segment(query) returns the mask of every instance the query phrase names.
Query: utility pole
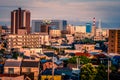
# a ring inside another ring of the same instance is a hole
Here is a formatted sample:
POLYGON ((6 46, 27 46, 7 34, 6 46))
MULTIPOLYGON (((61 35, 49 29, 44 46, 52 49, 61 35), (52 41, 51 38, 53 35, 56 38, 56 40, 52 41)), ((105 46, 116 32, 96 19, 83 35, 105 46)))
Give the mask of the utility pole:
POLYGON ((52 63, 52 80, 54 80, 54 56, 53 54, 52 63))
POLYGON ((109 80, 109 57, 108 59, 108 80, 109 80))

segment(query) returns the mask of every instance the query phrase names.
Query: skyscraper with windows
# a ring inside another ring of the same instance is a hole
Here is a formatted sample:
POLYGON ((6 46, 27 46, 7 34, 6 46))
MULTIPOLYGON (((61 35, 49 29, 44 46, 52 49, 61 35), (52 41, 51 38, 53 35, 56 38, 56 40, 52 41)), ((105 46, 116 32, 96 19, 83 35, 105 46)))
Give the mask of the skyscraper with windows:
MULTIPOLYGON (((47 20, 50 22, 49 27, 51 29, 62 30, 66 30, 67 25, 67 21, 65 20, 47 20)), ((32 20, 32 32, 41 32, 43 27, 41 27, 44 23, 45 20, 32 20)))
POLYGON ((92 27, 91 23, 86 23, 86 33, 91 33, 92 27))
POLYGON ((109 38, 108 41, 109 39, 108 49, 108 53, 116 53, 120 54, 120 29, 113 29, 109 30, 109 38))
POLYGON ((29 34, 30 32, 30 11, 26 10, 22 10, 21 8, 16 9, 18 10, 13 10, 11 13, 11 34, 18 34, 18 30, 21 29, 27 30, 26 31, 26 33, 29 34))

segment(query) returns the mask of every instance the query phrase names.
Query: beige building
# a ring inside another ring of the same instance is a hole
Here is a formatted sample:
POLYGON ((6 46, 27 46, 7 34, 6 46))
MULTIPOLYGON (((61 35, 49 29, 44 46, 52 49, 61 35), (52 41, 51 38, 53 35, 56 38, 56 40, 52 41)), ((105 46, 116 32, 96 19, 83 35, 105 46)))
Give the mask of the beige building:
POLYGON ((109 29, 102 29, 102 34, 103 36, 108 38, 109 34, 109 29))
POLYGON ((61 37, 61 30, 50 30, 50 34, 49 32, 50 37, 61 37))
POLYGON ((36 56, 35 59, 35 60, 39 60, 41 56, 42 53, 43 55, 43 49, 41 48, 20 48, 20 52, 23 52, 25 56, 30 56, 28 57, 32 56, 36 56))
POLYGON ((92 33, 95 37, 96 33, 96 26, 92 26, 92 33))
POLYGON ((106 39, 106 37, 100 36, 94 36, 94 41, 102 41, 106 39))
POLYGON ((21 58, 20 60, 8 59, 5 61, 4 68, 4 74, 16 74, 20 75, 20 72, 21 68, 20 70, 21 62, 21 58))
POLYGON ((84 39, 86 36, 85 37, 86 33, 82 33, 76 32, 74 37, 76 41, 77 40, 84 39))
POLYGON ((29 73, 33 74, 31 76, 32 79, 30 80, 38 80, 39 72, 39 68, 40 66, 39 61, 33 60, 23 60, 21 66, 21 74, 31 74, 29 73), (33 77, 32 78, 32 76, 33 76, 33 77))
POLYGON ((86 26, 75 26, 75 32, 82 33, 86 33, 86 26))
POLYGON ((68 42, 66 43, 70 44, 74 42, 74 37, 72 35, 66 34, 66 37, 68 42))
POLYGON ((70 34, 74 34, 75 32, 75 27, 71 25, 68 25, 67 28, 68 33, 70 34))
POLYGON ((38 48, 42 46, 40 45, 49 45, 49 35, 43 34, 32 34, 26 35, 28 34, 24 35, 22 34, 20 35, 15 34, 11 35, 8 35, 8 49, 15 48, 27 47, 32 48, 38 48))
POLYGON ((90 50, 90 52, 94 50, 95 50, 95 45, 93 44, 75 44, 75 49, 81 51, 82 52, 86 51, 85 50, 89 52, 90 50))
POLYGON ((109 30, 109 38, 108 41, 109 39, 108 48, 108 53, 116 53, 120 54, 120 29, 113 29, 109 30))
POLYGON ((0 80, 25 80, 24 77, 24 75, 20 76, 20 75, 8 74, 2 74, 4 75, 0 74, 0 80))

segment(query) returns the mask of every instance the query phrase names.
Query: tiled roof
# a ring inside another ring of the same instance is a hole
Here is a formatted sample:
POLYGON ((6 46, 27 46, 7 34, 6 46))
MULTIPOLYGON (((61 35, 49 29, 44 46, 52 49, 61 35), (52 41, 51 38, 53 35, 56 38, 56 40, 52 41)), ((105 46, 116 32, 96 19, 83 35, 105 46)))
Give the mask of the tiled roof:
POLYGON ((39 61, 22 61, 21 67, 38 67, 39 63, 39 61))
POLYGON ((75 53, 75 56, 83 56, 90 57, 92 55, 89 53, 82 53, 79 52, 75 53))
POLYGON ((0 74, 0 77, 17 77, 21 75, 15 74, 0 74))
POLYGON ((21 63, 21 61, 6 61, 4 67, 20 67, 21 63))

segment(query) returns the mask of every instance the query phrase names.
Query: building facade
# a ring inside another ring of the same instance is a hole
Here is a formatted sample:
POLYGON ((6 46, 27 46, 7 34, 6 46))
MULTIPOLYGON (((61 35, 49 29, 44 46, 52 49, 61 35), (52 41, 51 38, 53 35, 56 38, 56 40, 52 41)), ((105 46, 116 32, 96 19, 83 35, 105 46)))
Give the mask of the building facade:
POLYGON ((61 30, 50 30, 50 34, 49 32, 50 37, 61 37, 61 30))
POLYGON ((80 33, 86 33, 86 26, 75 26, 75 32, 80 33))
POLYGON ((86 33, 91 33, 92 27, 91 23, 86 23, 86 33))
POLYGON ((31 33, 30 32, 30 11, 26 10, 22 10, 21 8, 18 8, 18 10, 13 10, 11 13, 11 34, 18 34, 18 29, 23 29, 27 30, 27 34, 31 33))
POLYGON ((70 34, 74 34, 75 32, 75 27, 71 25, 68 25, 67 28, 68 33, 70 34))
POLYGON ((8 35, 8 49, 15 48, 20 48, 22 47, 25 48, 23 47, 27 48, 25 47, 34 48, 38 48, 42 46, 40 45, 49 45, 49 36, 46 34, 41 34, 37 33, 39 34, 35 33, 37 34, 22 35, 24 34, 18 35, 13 34, 15 35, 8 35))
POLYGON ((109 37, 108 41, 109 39, 108 49, 108 53, 116 53, 120 54, 120 29, 116 29, 112 30, 113 29, 109 30, 109 37))
MULTIPOLYGON (((49 24, 50 29, 54 29, 65 30, 67 25, 67 21, 65 20, 48 20, 48 21, 50 25, 49 24)), ((44 20, 32 20, 32 30, 33 34, 35 32, 41 32, 42 29, 41 26, 42 25, 47 22, 44 20)))

